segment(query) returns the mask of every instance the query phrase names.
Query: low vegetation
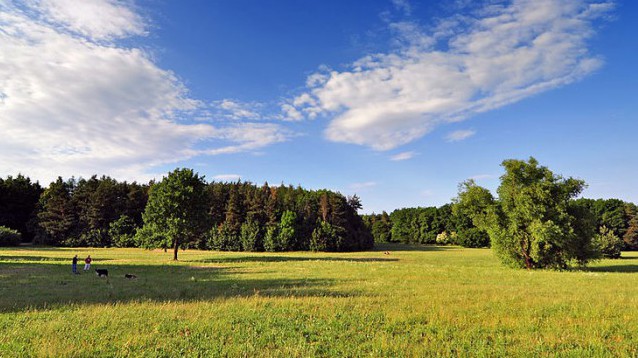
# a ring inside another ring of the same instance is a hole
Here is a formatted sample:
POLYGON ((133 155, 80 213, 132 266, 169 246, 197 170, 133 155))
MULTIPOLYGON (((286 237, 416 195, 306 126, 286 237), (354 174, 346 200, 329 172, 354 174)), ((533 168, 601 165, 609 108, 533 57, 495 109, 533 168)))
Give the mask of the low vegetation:
POLYGON ((638 304, 638 252, 623 252, 623 259, 595 261, 587 270, 563 271, 536 271, 514 270, 501 266, 488 249, 467 249, 451 246, 428 246, 382 245, 374 251, 349 253, 239 253, 186 250, 180 254, 180 261, 172 261, 172 253, 132 249, 0 248, 0 356, 282 356, 606 356, 636 356, 638 352, 638 316, 634 314, 638 304), (108 281, 90 273, 71 275, 71 259, 76 252, 82 258, 91 253, 94 268, 108 268, 108 281), (136 274, 136 279, 124 279, 125 273, 136 274))

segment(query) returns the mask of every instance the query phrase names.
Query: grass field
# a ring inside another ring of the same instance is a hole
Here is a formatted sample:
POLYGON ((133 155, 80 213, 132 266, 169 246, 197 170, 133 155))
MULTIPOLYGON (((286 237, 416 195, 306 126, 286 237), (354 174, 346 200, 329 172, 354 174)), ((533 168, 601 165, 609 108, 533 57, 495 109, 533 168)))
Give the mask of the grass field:
POLYGON ((382 246, 375 251, 352 253, 226 253, 202 251, 180 251, 180 262, 171 262, 171 252, 119 249, 0 248, 0 356, 260 356, 572 356, 638 356, 638 253, 623 253, 623 259, 598 261, 586 271, 559 272, 514 270, 502 267, 488 250, 451 247, 382 246), (91 274, 71 275, 71 257, 77 253, 81 259, 90 253, 94 260, 93 268, 109 268, 109 280, 91 274), (138 279, 124 279, 124 273, 136 274, 138 279))

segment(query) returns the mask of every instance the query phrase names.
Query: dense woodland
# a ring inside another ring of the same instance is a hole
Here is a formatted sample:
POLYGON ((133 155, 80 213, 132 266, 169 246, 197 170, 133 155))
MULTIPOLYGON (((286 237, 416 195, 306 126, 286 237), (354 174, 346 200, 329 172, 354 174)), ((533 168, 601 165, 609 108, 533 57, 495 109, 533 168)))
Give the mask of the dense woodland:
MULTIPOLYGON (((469 217, 454 212, 452 202, 439 207, 404 208, 395 210, 389 214, 384 211, 380 214, 363 215, 363 220, 373 235, 375 243, 383 243, 388 242, 414 244, 453 244, 468 247, 490 247, 490 239, 486 232, 475 227, 469 217)), ((636 204, 616 199, 592 199, 582 198, 574 200, 573 205, 581 207, 592 214, 592 219, 597 229, 606 228, 614 235, 622 240, 622 250, 638 250, 638 212, 636 204)))
MULTIPOLYGON (((248 182, 205 182, 198 177, 203 193, 191 202, 197 201, 196 214, 186 228, 198 227, 186 240, 167 240, 167 236, 145 224, 144 215, 148 208, 149 196, 160 183, 151 182, 146 184, 120 182, 107 176, 65 180, 60 177, 46 188, 22 175, 0 178, 0 245, 10 245, 25 242, 55 246, 122 247, 157 247, 170 248, 177 244, 183 248, 247 251, 283 251, 296 250, 345 251, 370 249, 375 243, 394 242, 412 244, 453 244, 469 247, 490 247, 490 237, 485 229, 476 227, 470 215, 456 208, 458 204, 452 203, 437 207, 405 208, 386 213, 359 216, 356 212, 362 207, 358 196, 348 197, 326 190, 309 190, 285 185, 273 186, 266 184, 258 186, 248 182)), ((581 199, 570 201, 572 207, 586 213, 599 236, 609 238, 610 245, 608 257, 615 257, 620 249, 638 249, 638 211, 635 204, 616 199, 581 199)))
MULTIPOLYGON (((357 212, 362 206, 357 196, 347 198, 340 194, 326 190, 307 190, 300 187, 263 185, 259 186, 246 182, 223 183, 219 182, 206 183, 202 181, 202 195, 192 200, 202 203, 198 208, 197 222, 188 224, 202 229, 194 236, 180 241, 180 246, 201 249, 260 251, 316 250, 321 251, 345 251, 370 249, 373 245, 373 239, 357 212)), ((168 243, 156 238, 163 235, 154 231, 149 239, 149 230, 144 230, 144 216, 150 196, 162 183, 144 184, 121 182, 109 177, 64 180, 60 177, 46 188, 24 176, 0 178, 0 225, 12 230, 3 229, 4 245, 22 242, 57 246, 120 247, 173 247, 168 243), (10 234, 13 229, 19 233, 17 240, 10 234)))

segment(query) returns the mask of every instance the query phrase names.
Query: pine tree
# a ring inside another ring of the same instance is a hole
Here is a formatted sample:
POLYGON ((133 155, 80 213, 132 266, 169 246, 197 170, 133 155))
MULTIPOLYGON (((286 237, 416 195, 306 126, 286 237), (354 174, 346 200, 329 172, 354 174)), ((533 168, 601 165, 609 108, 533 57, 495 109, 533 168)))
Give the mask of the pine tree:
POLYGON ((71 200, 71 194, 73 187, 73 182, 64 182, 60 176, 59 178, 48 187, 42 195, 39 202, 40 209, 38 213, 39 226, 42 230, 44 237, 36 237, 36 243, 45 244, 61 245, 69 236, 76 222, 74 210, 71 200))

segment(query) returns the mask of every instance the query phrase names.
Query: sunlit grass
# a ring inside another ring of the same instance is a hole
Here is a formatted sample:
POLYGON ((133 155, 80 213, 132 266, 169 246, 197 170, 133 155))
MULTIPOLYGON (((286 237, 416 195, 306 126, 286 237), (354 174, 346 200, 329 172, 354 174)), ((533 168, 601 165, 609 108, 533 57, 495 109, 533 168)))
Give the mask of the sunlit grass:
POLYGON ((370 252, 348 253, 226 253, 203 251, 180 251, 180 262, 171 261, 171 253, 133 249, 0 249, 0 356, 278 356, 628 356, 638 355, 638 253, 623 253, 623 259, 597 262, 587 271, 558 272, 513 270, 500 266, 489 250, 448 247, 421 247, 387 246, 370 252), (109 268, 109 280, 91 274, 71 275, 71 257, 77 253, 81 259, 91 253, 96 268, 109 268), (137 280, 124 279, 125 272, 137 275, 137 280))

